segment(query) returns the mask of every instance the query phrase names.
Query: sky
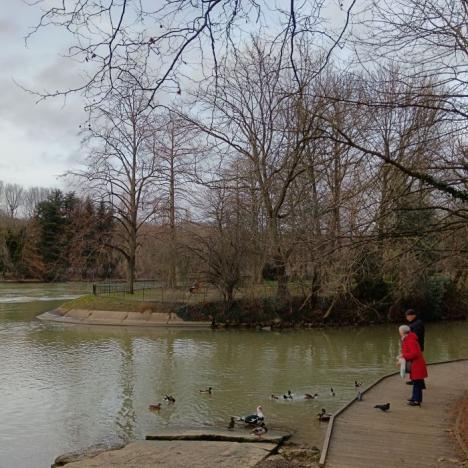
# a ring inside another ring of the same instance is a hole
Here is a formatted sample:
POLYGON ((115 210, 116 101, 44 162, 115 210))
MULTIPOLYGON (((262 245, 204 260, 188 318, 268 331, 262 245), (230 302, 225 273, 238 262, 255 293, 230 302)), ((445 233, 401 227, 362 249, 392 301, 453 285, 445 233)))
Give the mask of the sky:
MULTIPOLYGON (((58 187, 67 190, 67 179, 63 177, 67 170, 72 170, 79 165, 81 157, 79 127, 86 119, 83 99, 78 95, 69 97, 66 102, 61 98, 52 98, 38 103, 38 96, 26 92, 23 88, 49 92, 58 89, 65 89, 77 84, 80 79, 83 65, 61 56, 70 44, 71 38, 67 33, 59 29, 49 28, 32 37, 26 46, 24 38, 40 18, 40 8, 36 6, 28 6, 24 0, 3 0, 0 12, 0 90, 0 181, 16 183, 26 186, 58 187)), ((332 6, 338 1, 331 0, 332 6)))
POLYGON ((60 52, 66 48, 69 39, 63 32, 51 30, 32 39, 26 48, 24 37, 37 21, 40 13, 37 7, 29 7, 21 0, 2 1, 0 12, 0 38, 2 46, 0 52, 0 180, 30 186, 56 187, 65 189, 66 181, 60 175, 77 165, 80 155, 80 146, 79 125, 85 118, 82 99, 78 96, 69 99, 66 103, 60 98, 38 103, 36 97, 21 89, 20 85, 33 89, 58 89, 62 84, 76 82, 79 73, 78 66, 60 57, 60 52))

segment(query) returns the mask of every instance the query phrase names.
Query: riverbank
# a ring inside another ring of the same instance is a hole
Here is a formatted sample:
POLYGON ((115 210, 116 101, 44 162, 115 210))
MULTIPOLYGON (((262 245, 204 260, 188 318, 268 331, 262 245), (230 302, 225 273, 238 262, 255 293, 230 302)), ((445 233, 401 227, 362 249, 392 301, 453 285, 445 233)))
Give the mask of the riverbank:
MULTIPOLYGON (((230 309, 226 310, 225 306, 221 301, 211 300, 203 300, 203 297, 188 294, 185 302, 169 294, 165 300, 143 300, 141 293, 133 295, 110 295, 102 296, 86 295, 62 304, 59 308, 41 315, 38 319, 73 324, 155 327, 173 326, 242 328, 277 329, 300 328, 315 328, 368 325, 400 322, 404 316, 404 309, 392 309, 386 314, 377 314, 373 311, 353 311, 348 308, 341 308, 333 313, 319 308, 312 308, 302 297, 293 297, 287 304, 279 304, 271 298, 245 298, 234 301, 230 309)), ((465 315, 457 313, 452 316, 441 317, 440 320, 465 320, 465 315)))

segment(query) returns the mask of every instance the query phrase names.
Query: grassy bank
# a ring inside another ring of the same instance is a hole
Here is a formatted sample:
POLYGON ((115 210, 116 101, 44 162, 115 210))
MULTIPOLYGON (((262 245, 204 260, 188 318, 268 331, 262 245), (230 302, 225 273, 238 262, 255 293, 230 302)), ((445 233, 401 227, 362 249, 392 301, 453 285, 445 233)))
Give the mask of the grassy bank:
POLYGON ((158 288, 135 292, 133 295, 120 293, 95 296, 89 295, 64 303, 61 308, 66 310, 73 309, 100 310, 126 312, 176 312, 179 317, 188 321, 210 321, 214 319, 216 323, 231 325, 286 327, 303 326, 333 326, 393 322, 402 320, 405 308, 412 307, 421 312, 425 320, 462 319, 466 317, 466 300, 458 296, 444 294, 436 304, 431 295, 425 300, 418 302, 416 298, 411 301, 394 304, 389 301, 362 302, 350 295, 338 297, 318 297, 311 301, 304 286, 299 283, 290 283, 291 300, 280 304, 276 299, 276 282, 269 281, 261 284, 238 289, 230 309, 226 308, 219 291, 212 287, 203 287, 192 294, 185 289, 158 288))

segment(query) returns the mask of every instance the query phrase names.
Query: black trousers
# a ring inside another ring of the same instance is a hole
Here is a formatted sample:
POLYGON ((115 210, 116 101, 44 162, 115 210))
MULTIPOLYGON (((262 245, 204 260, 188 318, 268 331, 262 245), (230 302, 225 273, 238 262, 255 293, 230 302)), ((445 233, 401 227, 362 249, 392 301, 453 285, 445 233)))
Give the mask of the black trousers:
POLYGON ((424 379, 419 379, 417 380, 413 380, 413 385, 412 400, 415 402, 422 403, 423 399, 423 389, 426 389, 424 379))

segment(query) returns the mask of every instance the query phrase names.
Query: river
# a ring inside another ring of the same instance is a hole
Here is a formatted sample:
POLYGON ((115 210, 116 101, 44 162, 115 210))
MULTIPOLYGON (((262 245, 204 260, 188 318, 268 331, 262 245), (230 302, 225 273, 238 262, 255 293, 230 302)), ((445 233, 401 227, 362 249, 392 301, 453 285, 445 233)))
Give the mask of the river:
MULTIPOLYGON (((108 327, 97 328, 47 323, 36 320, 36 315, 89 290, 89 286, 77 284, 42 285, 38 284, 0 284, 0 352, 1 364, 0 397, 0 468, 48 468, 57 455, 96 444, 141 439, 147 434, 167 428, 226 426, 230 416, 251 414, 259 403, 264 407, 268 427, 293 430, 297 441, 320 446, 326 425, 317 421, 315 416, 321 408, 334 411, 354 396, 354 379, 369 383, 379 376, 394 369, 394 357, 398 354, 399 344, 395 326, 373 326, 356 328, 322 329, 276 332, 258 331, 167 330, 108 327), (297 397, 291 401, 269 399, 272 393, 280 395, 289 389, 297 397), (299 398, 304 392, 320 394, 317 400, 307 401, 299 398), (176 403, 170 406, 161 400, 166 393, 174 395, 176 403), (160 413, 148 412, 148 404, 163 403, 160 413), (200 394, 199 389, 214 387, 212 395, 200 394), (330 387, 334 388, 335 396, 330 395, 330 387)), ((468 322, 427 324, 426 357, 429 361, 468 357, 468 322)))

